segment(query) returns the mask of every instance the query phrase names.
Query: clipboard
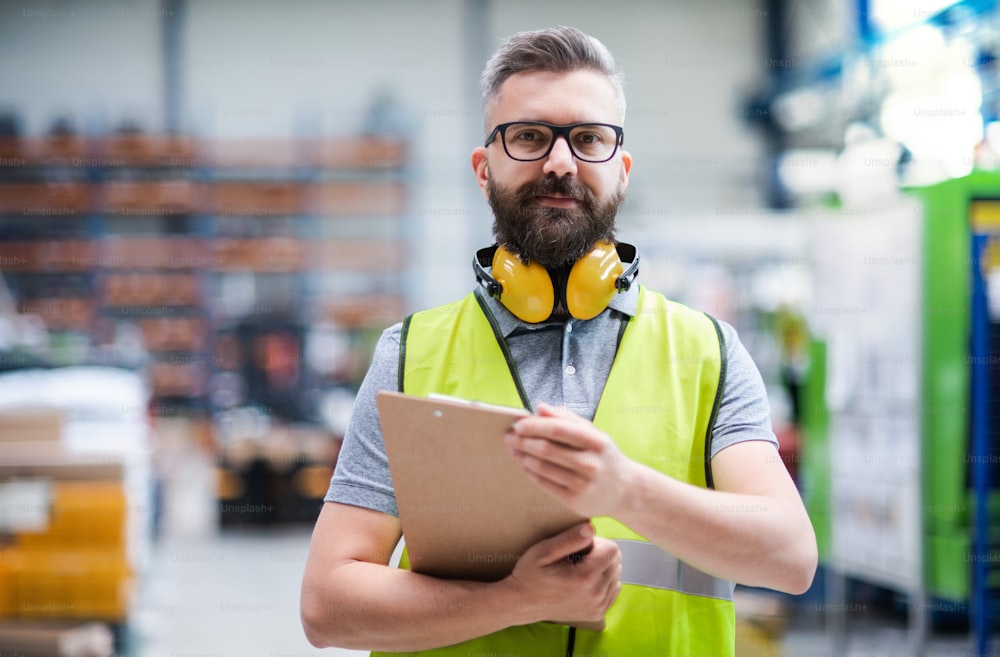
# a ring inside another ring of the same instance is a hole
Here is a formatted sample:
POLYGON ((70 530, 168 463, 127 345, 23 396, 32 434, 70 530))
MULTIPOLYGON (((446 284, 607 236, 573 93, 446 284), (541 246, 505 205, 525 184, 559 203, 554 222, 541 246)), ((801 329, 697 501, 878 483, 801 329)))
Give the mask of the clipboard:
POLYGON ((522 554, 532 545, 586 520, 537 488, 507 451, 503 436, 515 421, 528 415, 528 411, 452 399, 421 397, 386 391, 377 393, 376 400, 403 533, 412 571, 443 578, 495 581, 508 575, 522 554))

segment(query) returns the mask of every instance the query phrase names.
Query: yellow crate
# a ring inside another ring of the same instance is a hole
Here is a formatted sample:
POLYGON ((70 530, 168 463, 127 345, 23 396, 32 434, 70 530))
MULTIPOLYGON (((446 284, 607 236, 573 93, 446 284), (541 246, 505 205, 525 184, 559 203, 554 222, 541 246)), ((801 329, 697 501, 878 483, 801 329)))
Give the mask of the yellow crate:
POLYGON ((124 490, 120 482, 88 481, 63 481, 54 483, 52 506, 48 527, 43 532, 21 532, 17 534, 17 544, 26 550, 59 549, 69 549, 88 546, 109 549, 124 547, 126 538, 126 522, 127 504, 124 490))
POLYGON ((736 626, 736 657, 781 657, 782 651, 782 637, 754 623, 743 620, 738 620, 736 626))
POLYGON ((16 603, 15 588, 16 573, 21 561, 21 553, 14 547, 1 547, 0 552, 0 617, 5 617, 13 615, 16 603))
POLYGON ((14 614, 23 618, 90 618, 114 621, 126 618, 133 577, 124 552, 119 550, 79 549, 81 550, 23 551, 20 563, 14 574, 14 614))

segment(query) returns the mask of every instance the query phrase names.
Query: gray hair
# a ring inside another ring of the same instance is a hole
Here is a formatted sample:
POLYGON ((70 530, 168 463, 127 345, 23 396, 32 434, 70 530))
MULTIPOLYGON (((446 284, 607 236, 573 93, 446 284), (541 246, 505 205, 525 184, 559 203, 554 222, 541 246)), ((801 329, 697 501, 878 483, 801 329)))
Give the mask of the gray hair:
POLYGON ((484 120, 498 97, 502 84, 515 73, 540 71, 555 72, 571 72, 579 70, 593 70, 606 75, 614 88, 618 102, 620 118, 624 118, 626 104, 623 73, 617 66, 609 50, 597 39, 571 27, 560 26, 534 31, 517 33, 505 40, 487 63, 481 77, 481 97, 484 120))

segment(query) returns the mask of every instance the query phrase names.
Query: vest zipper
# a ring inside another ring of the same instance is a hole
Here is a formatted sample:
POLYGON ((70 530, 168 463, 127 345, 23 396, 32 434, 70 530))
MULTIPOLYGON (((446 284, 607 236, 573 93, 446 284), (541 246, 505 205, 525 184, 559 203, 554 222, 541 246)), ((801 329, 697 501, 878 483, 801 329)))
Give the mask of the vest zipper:
POLYGON ((567 643, 565 657, 573 657, 575 647, 576 627, 571 626, 567 629, 569 630, 567 639, 567 643))

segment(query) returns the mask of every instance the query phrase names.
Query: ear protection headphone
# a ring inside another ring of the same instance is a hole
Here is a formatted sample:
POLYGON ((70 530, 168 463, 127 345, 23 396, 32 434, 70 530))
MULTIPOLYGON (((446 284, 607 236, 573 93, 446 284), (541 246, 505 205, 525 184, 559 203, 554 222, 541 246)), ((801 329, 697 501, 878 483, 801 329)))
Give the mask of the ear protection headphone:
POLYGON ((614 295, 629 290, 638 273, 639 259, 636 247, 630 244, 601 241, 571 266, 552 271, 531 260, 527 265, 503 246, 495 245, 478 250, 473 260, 473 267, 478 281, 490 295, 498 299, 512 314, 529 323, 539 323, 549 318, 559 302, 575 318, 585 320, 595 317, 606 308, 614 295), (492 265, 492 274, 485 269, 492 265))

